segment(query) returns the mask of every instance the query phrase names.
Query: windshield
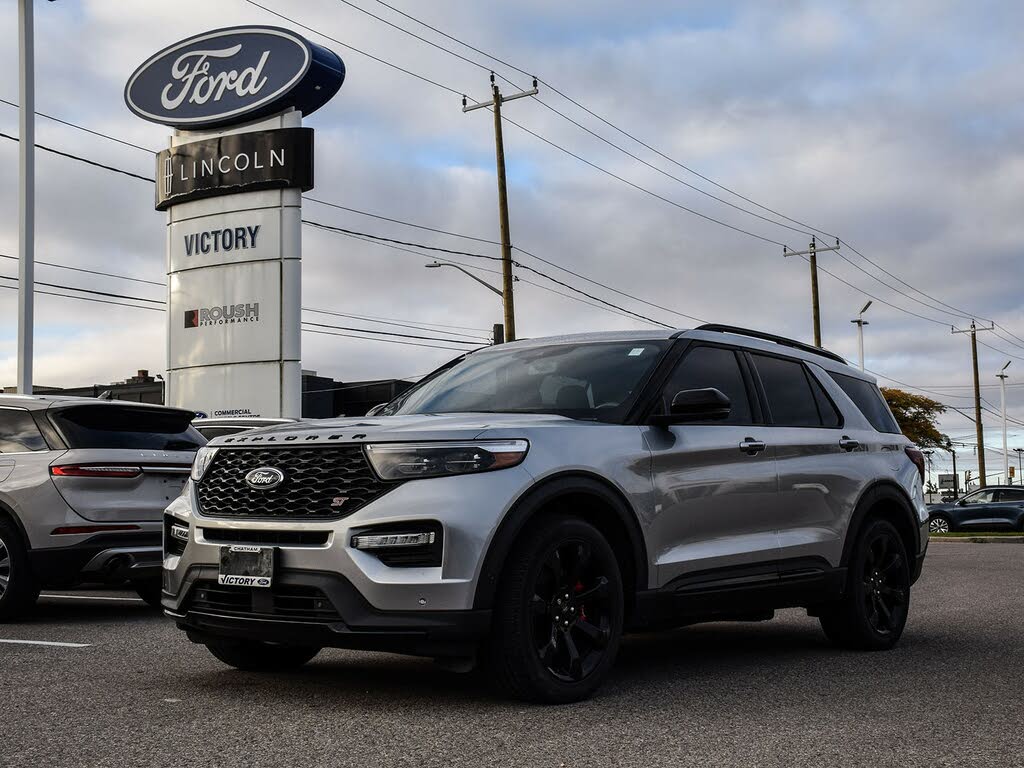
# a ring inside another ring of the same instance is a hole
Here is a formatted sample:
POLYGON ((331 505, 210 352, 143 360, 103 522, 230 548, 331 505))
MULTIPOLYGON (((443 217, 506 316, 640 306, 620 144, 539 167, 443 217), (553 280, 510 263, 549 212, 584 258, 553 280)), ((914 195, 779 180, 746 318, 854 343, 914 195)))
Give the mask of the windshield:
POLYGON ((624 417, 640 389, 671 343, 666 341, 620 341, 519 348, 494 347, 465 357, 390 403, 381 415, 427 414, 475 412, 556 414, 579 419, 616 421, 624 417))

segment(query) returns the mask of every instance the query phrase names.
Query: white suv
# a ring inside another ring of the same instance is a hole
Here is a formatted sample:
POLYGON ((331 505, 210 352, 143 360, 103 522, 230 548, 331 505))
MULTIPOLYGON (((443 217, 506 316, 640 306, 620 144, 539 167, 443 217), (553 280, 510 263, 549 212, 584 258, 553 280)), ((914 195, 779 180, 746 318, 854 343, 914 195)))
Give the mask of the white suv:
POLYGON ((397 651, 489 664, 497 681, 517 696, 552 702, 576 700, 593 693, 612 665, 623 631, 721 619, 769 620, 778 607, 805 606, 838 644, 871 650, 892 647, 907 620, 911 586, 920 572, 927 542, 922 456, 901 433, 873 381, 829 352, 751 331, 714 326, 689 331, 598 334, 517 342, 474 351, 436 372, 372 417, 274 427, 217 439, 199 452, 188 488, 166 511, 163 605, 190 637, 227 663, 247 670, 299 666, 325 646, 397 651))

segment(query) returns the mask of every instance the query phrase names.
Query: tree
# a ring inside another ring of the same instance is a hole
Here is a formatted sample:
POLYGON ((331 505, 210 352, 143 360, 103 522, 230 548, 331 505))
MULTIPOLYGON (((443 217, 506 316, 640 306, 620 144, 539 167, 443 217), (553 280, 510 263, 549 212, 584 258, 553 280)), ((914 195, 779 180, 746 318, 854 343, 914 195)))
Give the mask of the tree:
POLYGON ((940 432, 936 424, 937 418, 947 411, 947 407, 941 403, 925 396, 911 393, 895 388, 882 387, 881 391, 904 435, 920 447, 931 447, 944 449, 949 445, 950 439, 940 432))

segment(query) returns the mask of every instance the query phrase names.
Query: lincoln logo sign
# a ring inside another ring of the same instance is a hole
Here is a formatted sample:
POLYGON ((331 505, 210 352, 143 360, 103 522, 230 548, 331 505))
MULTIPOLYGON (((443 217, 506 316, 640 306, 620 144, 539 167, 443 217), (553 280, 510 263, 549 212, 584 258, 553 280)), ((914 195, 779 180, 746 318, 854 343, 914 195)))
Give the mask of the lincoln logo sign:
POLYGON ((345 76, 345 65, 336 54, 287 30, 274 27, 231 27, 201 34, 177 43, 159 52, 142 64, 129 79, 125 91, 126 105, 138 116, 150 121, 174 127, 192 129, 217 127, 249 121, 294 107, 306 115, 324 105, 340 88, 345 76))
POLYGON ((276 188, 298 188, 304 191, 313 188, 313 128, 298 127, 233 134, 181 144, 160 152, 157 156, 156 208, 160 210, 187 201, 222 195, 276 188))
POLYGON ((284 481, 284 476, 283 472, 275 468, 269 467, 264 467, 250 470, 245 476, 245 481, 248 486, 255 489, 270 489, 275 487, 284 481))

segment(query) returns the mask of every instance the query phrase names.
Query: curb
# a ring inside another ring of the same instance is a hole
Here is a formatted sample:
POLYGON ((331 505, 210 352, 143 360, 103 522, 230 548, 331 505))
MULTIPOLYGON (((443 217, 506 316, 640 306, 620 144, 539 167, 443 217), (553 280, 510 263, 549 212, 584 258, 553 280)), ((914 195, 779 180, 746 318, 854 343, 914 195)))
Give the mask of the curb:
POLYGON ((939 542, 980 543, 995 543, 1018 544, 1024 544, 1024 535, 1018 536, 991 536, 977 535, 979 536, 961 537, 929 536, 929 543, 939 542))

